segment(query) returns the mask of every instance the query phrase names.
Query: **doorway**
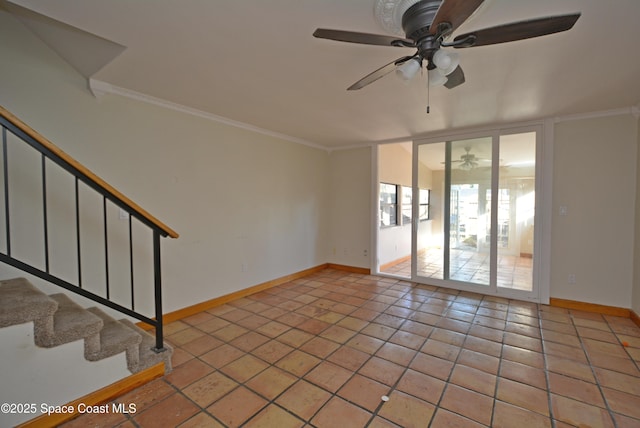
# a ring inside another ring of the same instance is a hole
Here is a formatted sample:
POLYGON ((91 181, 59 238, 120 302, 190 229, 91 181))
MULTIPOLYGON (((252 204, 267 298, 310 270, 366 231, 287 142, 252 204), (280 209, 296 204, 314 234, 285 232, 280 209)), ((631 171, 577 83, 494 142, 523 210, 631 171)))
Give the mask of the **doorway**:
POLYGON ((411 277, 416 282, 518 298, 538 300, 539 296, 536 274, 536 209, 538 183, 536 179, 540 154, 540 129, 532 128, 522 132, 496 132, 489 135, 415 142, 413 153, 413 195, 418 195, 413 201, 413 213, 411 277))

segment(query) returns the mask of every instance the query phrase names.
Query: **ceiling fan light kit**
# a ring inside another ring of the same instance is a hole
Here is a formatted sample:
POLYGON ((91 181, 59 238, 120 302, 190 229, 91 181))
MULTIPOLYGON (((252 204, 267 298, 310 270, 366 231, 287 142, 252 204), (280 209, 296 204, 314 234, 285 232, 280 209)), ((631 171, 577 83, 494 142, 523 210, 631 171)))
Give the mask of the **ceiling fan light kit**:
POLYGON ((396 67, 396 72, 397 76, 403 80, 407 81, 412 79, 418 72, 422 66, 421 61, 417 58, 413 58, 396 67))
POLYGON ((446 84, 448 80, 447 76, 438 68, 433 68, 435 69, 428 70, 428 82, 429 86, 441 86, 446 84))
POLYGON ((383 66, 364 77, 349 87, 348 91, 360 89, 396 70, 396 74, 404 80, 410 79, 426 64, 430 86, 443 85, 450 90, 464 83, 465 75, 460 65, 460 59, 457 53, 441 49, 451 47, 456 49, 474 47, 509 42, 557 33, 571 29, 580 16, 580 13, 540 18, 487 28, 456 36, 452 41, 448 41, 452 34, 480 7, 484 0, 377 0, 374 7, 374 14, 384 29, 396 36, 372 34, 319 28, 313 33, 314 37, 344 42, 415 49, 414 55, 402 57, 383 66), (397 35, 404 34, 404 38, 397 35))
POLYGON ((459 166, 459 169, 466 171, 469 171, 476 168, 479 165, 477 164, 479 163, 475 162, 468 161, 463 163, 459 166))
POLYGON ((446 76, 450 74, 459 66, 460 62, 460 57, 458 53, 454 52, 450 52, 442 50, 439 50, 434 53, 433 58, 433 64, 446 76))

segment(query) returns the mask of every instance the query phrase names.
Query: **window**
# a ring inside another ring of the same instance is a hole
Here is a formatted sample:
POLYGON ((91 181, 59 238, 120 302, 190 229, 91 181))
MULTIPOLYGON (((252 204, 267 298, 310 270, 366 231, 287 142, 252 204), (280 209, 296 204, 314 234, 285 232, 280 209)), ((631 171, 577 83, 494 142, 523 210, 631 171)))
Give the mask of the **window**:
MULTIPOLYGON (((386 183, 380 183, 380 228, 403 225, 411 225, 412 215, 412 204, 413 196, 411 187, 386 183)), ((429 190, 424 189, 420 189, 420 219, 424 220, 429 218, 429 190)))
POLYGON ((411 220, 412 216, 412 188, 406 186, 402 186, 401 190, 402 192, 401 196, 402 205, 401 203, 402 223, 404 225, 410 225, 411 220))
POLYGON ((395 226, 398 224, 397 219, 398 195, 398 186, 396 185, 384 183, 380 183, 380 227, 386 227, 395 226))
POLYGON ((419 189, 419 221, 428 220, 430 217, 430 189, 419 189))

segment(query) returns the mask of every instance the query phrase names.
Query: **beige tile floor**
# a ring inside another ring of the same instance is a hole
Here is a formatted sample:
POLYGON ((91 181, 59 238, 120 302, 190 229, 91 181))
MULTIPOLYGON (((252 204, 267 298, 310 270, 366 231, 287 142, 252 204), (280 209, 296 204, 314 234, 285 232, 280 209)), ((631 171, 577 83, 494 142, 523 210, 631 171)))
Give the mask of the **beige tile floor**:
POLYGON ((177 427, 410 427, 640 427, 640 329, 629 319, 569 310, 409 283, 402 281, 326 269, 318 273, 224 305, 166 326, 167 340, 176 347, 173 372, 117 399, 119 403, 136 403, 137 413, 126 415, 86 415, 67 423, 64 427, 177 427))
MULTIPOLYGON (((480 284, 489 284, 489 253, 460 249, 451 249, 450 279, 480 284)), ((498 254, 497 285, 504 288, 532 291, 532 278, 533 262, 532 258, 498 254)), ((417 273, 420 277, 443 279, 443 251, 439 248, 430 248, 418 251, 417 264, 417 273)), ((381 269, 382 273, 400 276, 406 278, 411 278, 411 260, 403 260, 398 263, 381 269)))

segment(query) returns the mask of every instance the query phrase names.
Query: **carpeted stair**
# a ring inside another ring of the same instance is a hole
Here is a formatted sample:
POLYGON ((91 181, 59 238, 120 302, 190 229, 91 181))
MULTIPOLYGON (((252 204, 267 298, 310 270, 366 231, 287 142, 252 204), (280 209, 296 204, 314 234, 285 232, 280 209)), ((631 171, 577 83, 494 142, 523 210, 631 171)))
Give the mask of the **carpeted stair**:
POLYGON ((55 294, 48 296, 22 277, 9 280, 0 281, 0 328, 30 322, 34 323, 34 342, 38 347, 50 348, 78 340, 84 340, 84 358, 89 361, 96 361, 116 355, 122 352, 126 353, 127 367, 133 374, 162 362, 165 366, 165 373, 171 372, 171 362, 172 348, 165 344, 166 351, 157 353, 152 349, 155 345, 155 338, 126 319, 116 320, 96 307, 85 309, 77 304, 64 294, 55 294))

